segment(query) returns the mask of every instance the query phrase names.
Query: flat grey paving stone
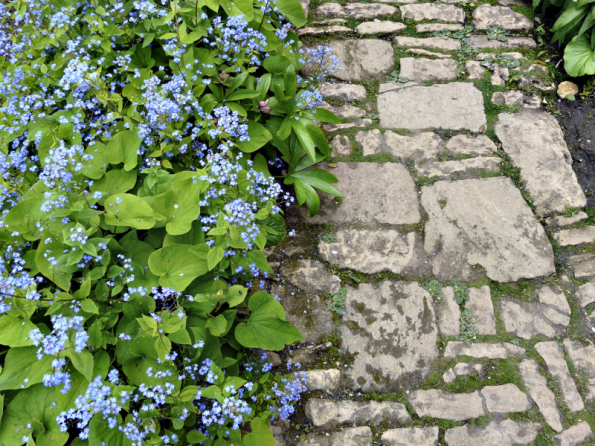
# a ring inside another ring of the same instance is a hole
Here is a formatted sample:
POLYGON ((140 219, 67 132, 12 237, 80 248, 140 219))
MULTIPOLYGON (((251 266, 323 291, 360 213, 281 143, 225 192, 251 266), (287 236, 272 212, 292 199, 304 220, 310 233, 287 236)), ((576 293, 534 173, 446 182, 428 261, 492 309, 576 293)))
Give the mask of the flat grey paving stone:
POLYGON ((493 335, 497 334, 496 327, 496 323, 491 295, 489 286, 486 285, 480 288, 469 288, 469 298, 464 307, 473 314, 475 326, 479 335, 493 335))
POLYGON ((323 434, 308 434, 305 440, 299 442, 297 446, 371 446, 373 437, 370 427, 366 426, 359 427, 347 428, 340 431, 325 435, 323 434))
POLYGON ((492 49, 513 48, 525 47, 526 48, 532 48, 536 47, 536 42, 532 38, 524 37, 510 37, 504 42, 496 40, 489 40, 486 36, 480 35, 476 35, 471 37, 469 44, 472 48, 488 48, 492 49))
POLYGON ((308 18, 309 12, 310 0, 299 0, 300 3, 304 11, 306 18, 308 18))
POLYGON ((515 413, 528 411, 533 406, 527 395, 523 392, 515 385, 511 383, 497 386, 487 386, 478 391, 485 401, 486 407, 488 412, 494 414, 515 413))
POLYGON ((332 294, 338 292, 341 284, 341 281, 339 277, 329 272, 324 264, 318 261, 310 259, 301 259, 282 267, 280 273, 283 278, 294 286, 309 294, 332 294))
POLYGON ((341 371, 337 369, 327 369, 325 370, 310 370, 305 372, 307 381, 306 385, 309 391, 322 391, 333 390, 340 386, 341 371))
POLYGON ((473 13, 474 24, 475 30, 486 31, 495 26, 501 26, 510 31, 527 31, 533 29, 533 22, 523 14, 514 11, 508 7, 498 6, 494 6, 487 4, 483 4, 476 8, 473 13))
POLYGON ((476 266, 481 265, 490 279, 502 282, 510 282, 525 278, 547 276, 555 272, 552 247, 543 228, 511 180, 507 176, 481 179, 471 179, 449 182, 440 181, 431 186, 422 187, 421 202, 429 218, 425 225, 425 236, 424 247, 429 256, 433 256, 433 271, 438 280, 444 281, 458 278, 466 281, 483 276, 476 266))
POLYGON ((411 81, 406 83, 390 81, 391 82, 385 82, 380 84, 378 93, 384 93, 388 91, 393 91, 400 90, 413 87, 421 85, 419 83, 411 81))
POLYGON ((319 250, 321 258, 328 263, 370 274, 386 271, 418 277, 426 276, 431 273, 431 269, 423 250, 423 244, 419 234, 415 232, 402 232, 397 230, 387 229, 378 230, 374 229, 341 229, 336 232, 336 241, 328 243, 323 240, 319 241, 319 250))
POLYGON ((436 426, 426 426, 424 427, 416 427, 404 428, 390 429, 384 432, 381 437, 382 444, 393 446, 438 446, 439 428, 436 426))
POLYGON ((352 146, 348 136, 339 134, 332 138, 330 142, 331 147, 333 156, 347 156, 351 155, 352 146))
POLYGON ((557 432, 561 432, 563 428, 561 417, 556 407, 556 401, 555 394, 548 388, 546 378, 541 375, 538 364, 535 360, 529 359, 524 359, 518 366, 521 379, 531 398, 536 404, 550 427, 557 432))
POLYGON ((400 59, 400 76, 417 82, 430 81, 438 81, 453 80, 457 78, 457 62, 451 59, 429 59, 409 57, 400 59))
POLYGON ((461 363, 457 363, 455 366, 446 371, 443 375, 443 379, 446 383, 450 383, 455 382, 458 377, 465 377, 474 374, 482 375, 484 368, 485 367, 481 364, 461 363))
POLYGON ((452 287, 442 288, 442 298, 436 302, 436 308, 438 320, 438 326, 440 333, 444 336, 456 336, 460 334, 460 321, 461 313, 460 308, 454 299, 454 291, 452 287))
POLYGON ((583 410, 585 406, 574 381, 570 374, 564 355, 562 347, 555 341, 541 342, 536 344, 535 348, 544 360, 550 373, 557 381, 561 391, 564 400, 570 410, 574 412, 583 410))
POLYGON ((395 44, 400 47, 413 48, 417 47, 453 51, 457 51, 461 49, 461 46, 460 42, 452 39, 446 40, 439 37, 418 38, 402 36, 397 36, 393 39, 395 44))
POLYGON ((327 124, 323 127, 327 132, 331 132, 348 129, 355 128, 364 128, 369 126, 373 124, 373 120, 366 118, 360 118, 355 121, 339 124, 327 124))
POLYGON ((343 400, 337 401, 324 399, 310 398, 305 406, 305 414, 315 427, 335 427, 343 424, 364 423, 372 423, 376 424, 388 421, 396 421, 400 423, 408 423, 411 419, 404 405, 397 402, 384 402, 368 401, 370 402, 343 400))
POLYGON ((384 281, 374 286, 362 283, 357 289, 347 288, 344 315, 338 329, 342 344, 342 350, 349 354, 357 354, 351 367, 344 370, 344 375, 351 380, 350 387, 364 391, 394 391, 399 389, 412 387, 423 380, 429 373, 433 364, 438 358, 436 318, 432 296, 416 282, 402 282, 384 281))
POLYGON ((573 269, 575 278, 578 279, 587 278, 595 276, 595 255, 588 253, 576 255, 568 257, 568 263, 573 269))
POLYGON ((410 20, 419 22, 424 20, 457 23, 464 23, 465 19, 465 14, 464 10, 453 5, 434 3, 420 3, 401 6, 401 15, 404 20, 410 20))
POLYGON ((511 158, 514 164, 521 169, 521 178, 525 183, 526 190, 533 199, 537 215, 543 215, 553 212, 562 212, 568 207, 584 207, 586 203, 586 197, 572 169, 572 159, 565 142, 563 133, 556 119, 551 115, 542 111, 525 109, 516 114, 504 113, 499 114, 495 127, 495 132, 502 143, 502 148, 511 158))
POLYGON ((338 19, 330 19, 311 22, 311 25, 316 26, 327 26, 339 24, 343 24, 347 23, 347 19, 336 18, 338 19))
POLYGON ((402 32, 408 28, 404 23, 389 21, 374 21, 372 22, 364 22, 357 26, 354 30, 360 35, 375 35, 396 34, 402 32))
POLYGON ((573 246, 588 243, 595 243, 595 226, 584 226, 584 227, 572 229, 565 229, 553 234, 554 239, 562 246, 573 246))
POLYGON ((502 159, 498 157, 478 157, 465 159, 458 161, 445 161, 423 162, 417 162, 415 167, 419 176, 430 178, 444 179, 451 178, 460 179, 463 177, 477 176, 482 173, 487 172, 499 172, 502 159))
POLYGON ((461 356, 467 356, 478 359, 484 358, 489 359, 505 359, 514 356, 519 356, 524 355, 526 351, 525 348, 509 343, 504 342, 498 343, 473 343, 468 347, 464 341, 451 341, 447 343, 444 355, 445 358, 453 358, 461 356))
POLYGON ((468 79, 475 80, 481 80, 486 72, 488 68, 481 66, 481 62, 473 60, 466 60, 465 63, 465 69, 468 74, 468 79))
POLYGON ((366 89, 362 85, 340 84, 324 84, 321 88, 321 92, 324 98, 340 101, 350 102, 353 101, 362 101, 366 99, 367 95, 366 89))
POLYGON ((442 58, 452 58, 452 55, 443 53, 434 52, 418 48, 410 48, 405 51, 409 54, 413 54, 423 56, 442 58))
POLYGON ((463 29, 463 24, 454 24, 432 23, 425 23, 423 24, 418 24, 415 28, 417 33, 431 32, 442 31, 446 29, 452 31, 463 29))
POLYGON ((291 208, 288 217, 290 221, 305 221, 311 223, 330 223, 395 224, 414 224, 419 222, 421 218, 415 185, 409 172, 403 165, 396 163, 352 163, 340 162, 332 169, 332 173, 339 181, 337 188, 345 196, 338 205, 335 197, 325 194, 321 196, 321 205, 319 213, 314 217, 309 217, 309 212, 305 206, 291 208))
POLYGON ((541 428, 539 423, 532 423, 505 419, 503 420, 492 420, 487 425, 480 427, 473 427, 468 425, 452 428, 447 430, 445 436, 445 441, 448 446, 504 446, 527 445, 532 444, 541 428))
POLYGON ((338 117, 342 119, 355 119, 362 118, 366 113, 366 111, 358 107, 353 106, 349 104, 344 104, 340 106, 334 106, 324 102, 318 107, 331 111, 338 117))
POLYGON ((343 35, 348 34, 354 31, 350 28, 339 25, 335 25, 328 27, 324 28, 312 27, 308 27, 297 30, 297 35, 300 37, 309 37, 329 35, 343 35))
POLYGON ((568 226, 573 224, 587 219, 588 215, 584 212, 581 211, 569 217, 561 216, 550 217, 546 219, 546 225, 553 227, 559 227, 568 226))
POLYGON ((581 421, 573 426, 565 430, 560 434, 555 436, 558 446, 578 446, 586 444, 587 440, 591 439, 594 436, 590 426, 586 421, 581 421))
POLYGON ((404 159, 428 159, 436 157, 440 151, 443 140, 435 132, 422 132, 411 135, 401 135, 389 130, 382 133, 377 129, 366 131, 361 131, 355 134, 355 140, 357 141, 364 156, 379 154, 384 153, 389 153, 397 158, 404 159))
POLYGON ((497 151, 497 148, 494 142, 484 135, 473 136, 462 134, 451 137, 446 144, 446 150, 454 155, 473 155, 477 156, 488 155, 497 151))
POLYGON ((492 103, 499 105, 505 105, 510 106, 518 104, 524 108, 537 109, 541 109, 541 98, 537 95, 533 95, 529 96, 518 90, 511 90, 504 92, 494 92, 491 99, 492 103))
POLYGON ((595 401, 595 347, 591 341, 588 341, 584 344, 577 341, 573 341, 569 339, 565 339, 563 342, 565 352, 567 353, 572 363, 577 371, 585 373, 587 378, 585 399, 589 402, 595 401))
POLYGON ((481 396, 477 390, 469 393, 452 393, 441 390, 431 389, 429 390, 418 390, 410 393, 408 399, 413 409, 419 417, 428 417, 458 421, 464 421, 480 417, 486 415, 481 396))
POLYGON ((578 288, 575 294, 575 297, 579 304, 581 308, 585 308, 588 305, 595 302, 595 282, 588 282, 578 287, 578 288))
POLYGON ((471 83, 455 82, 456 83, 439 84, 426 87, 421 86, 383 93, 378 96, 377 103, 380 126, 386 128, 395 128, 413 130, 438 129, 479 131, 481 127, 486 125, 486 116, 484 110, 483 96, 480 90, 471 83))
POLYGON ((508 68, 500 66, 501 65, 496 65, 490 79, 492 85, 497 86, 503 86, 506 84, 506 80, 509 76, 509 72, 508 68))
POLYGON ((315 15, 318 18, 343 18, 366 19, 372 19, 378 17, 394 15, 398 10, 396 7, 379 3, 367 3, 363 4, 352 3, 344 7, 337 3, 327 3, 317 7, 315 15))

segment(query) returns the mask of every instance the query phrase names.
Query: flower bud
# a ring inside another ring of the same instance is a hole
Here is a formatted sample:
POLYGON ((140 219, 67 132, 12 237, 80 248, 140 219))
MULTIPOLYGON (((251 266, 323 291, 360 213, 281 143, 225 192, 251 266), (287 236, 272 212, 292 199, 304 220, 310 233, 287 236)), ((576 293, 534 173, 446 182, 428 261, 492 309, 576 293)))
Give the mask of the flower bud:
POLYGON ((265 114, 269 114, 271 111, 271 109, 269 105, 268 104, 269 101, 267 100, 265 101, 260 101, 258 105, 260 112, 265 114))
POLYGON ((229 74, 225 72, 221 72, 219 75, 222 81, 224 81, 230 76, 229 74))

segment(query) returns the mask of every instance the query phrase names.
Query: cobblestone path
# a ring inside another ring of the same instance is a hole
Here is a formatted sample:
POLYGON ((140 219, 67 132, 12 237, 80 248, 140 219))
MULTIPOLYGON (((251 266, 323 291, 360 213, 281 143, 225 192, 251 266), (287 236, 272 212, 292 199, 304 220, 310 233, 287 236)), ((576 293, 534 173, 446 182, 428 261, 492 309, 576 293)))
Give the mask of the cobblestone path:
POLYGON ((562 129, 543 104, 555 98, 555 87, 538 57, 529 6, 515 0, 479 4, 458 0, 425 3, 384 0, 380 3, 329 3, 306 5, 311 23, 299 31, 307 46, 330 45, 344 67, 324 89, 325 106, 342 118, 344 123, 325 127, 332 140, 333 158, 322 167, 337 176, 343 200, 324 195, 320 213, 311 219, 304 208, 290 208, 287 222, 297 233, 267 253, 282 280, 271 287, 306 338, 293 351, 270 355, 278 366, 284 361, 300 362, 308 373, 309 391, 292 422, 274 425, 278 445, 366 446, 374 444, 424 446, 593 445, 595 386, 595 269, 595 221, 573 171, 562 129))

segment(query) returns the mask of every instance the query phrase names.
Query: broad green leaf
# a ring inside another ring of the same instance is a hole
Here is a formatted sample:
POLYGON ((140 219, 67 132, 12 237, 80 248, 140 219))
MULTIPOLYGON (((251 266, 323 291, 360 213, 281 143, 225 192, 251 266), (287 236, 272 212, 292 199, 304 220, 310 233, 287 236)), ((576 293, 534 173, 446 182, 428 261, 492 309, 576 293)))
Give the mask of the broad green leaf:
POLYGON ((301 144, 303 149, 308 155, 311 159, 315 159, 316 155, 314 144, 312 138, 306 129, 302 124, 297 121, 292 121, 291 126, 298 138, 301 144))
POLYGON ((155 214, 152 208, 143 200, 135 195, 127 194, 118 194, 110 197, 106 200, 104 205, 105 209, 105 220, 107 224, 118 226, 127 226, 139 229, 150 229, 155 225, 156 221, 155 214))
POLYGON ((234 285, 228 288, 227 295, 227 302, 230 307, 233 307, 240 304, 245 300, 248 289, 240 285, 234 285))
POLYGON ((198 431, 194 430, 192 430, 186 434, 186 439, 190 444, 194 444, 202 442, 203 442, 209 439, 207 437, 198 431))
POLYGON ((107 167, 107 160, 105 152, 105 146, 99 142, 85 149, 85 155, 91 155, 93 158, 87 161, 83 161, 84 165, 83 174, 87 177, 95 180, 99 179, 105 175, 107 167))
POLYGON ((89 425, 90 434, 89 437, 89 446, 131 446, 132 444, 131 440, 127 439, 124 433, 120 431, 117 427, 111 429, 102 414, 96 414, 91 421, 89 425))
POLYGON ((83 311, 94 314, 99 314, 99 310, 95 302, 90 299, 84 299, 81 303, 81 307, 83 311))
POLYGON ((585 75, 591 75, 595 74, 595 51, 591 49, 590 35, 586 34, 583 34, 574 38, 566 47, 564 53, 565 69, 570 76, 577 77, 585 75))
POLYGON ((107 161, 111 164, 115 164, 124 163, 124 170, 129 171, 136 168, 138 156, 138 149, 140 148, 141 140, 133 130, 126 130, 125 131, 121 131, 112 136, 106 147, 106 155, 107 161))
POLYGON ((553 27, 552 26, 552 31, 557 31, 566 26, 572 23, 579 21, 585 14, 588 8, 587 5, 579 7, 575 6, 571 7, 564 11, 556 21, 553 27))
POLYGON ((256 417, 258 418, 254 418, 250 424, 251 428, 251 433, 245 435, 242 439, 244 446, 275 446, 276 442, 272 433, 272 432, 265 422, 260 418, 256 417))
POLYGON ((270 133, 263 125, 257 122, 253 121, 248 121, 248 132, 250 139, 249 141, 238 142, 237 145, 240 150, 246 153, 250 153, 255 151, 259 149, 272 139, 272 135, 270 133))
POLYGON ((31 346, 25 347, 11 348, 7 353, 2 374, 0 374, 0 390, 5 390, 27 388, 42 381, 44 374, 51 373, 51 363, 53 359, 51 356, 44 355, 41 360, 38 360, 36 354, 38 347, 31 346))
POLYGON ((225 333, 227 326, 227 321, 225 317, 221 314, 216 317, 207 319, 206 328, 208 328, 210 332, 213 336, 221 336, 225 333))
POLYGON ((303 8, 301 3, 297 0, 278 0, 275 4, 279 9, 280 12, 297 28, 301 27, 306 24, 307 19, 303 8))
POLYGON ((128 171, 117 169, 115 170, 111 170, 93 184, 90 188, 91 192, 95 192, 97 191, 101 192, 104 199, 112 195, 124 193, 134 188, 137 178, 137 170, 128 171))
POLYGON ((10 347, 19 347, 30 346, 33 344, 31 340, 27 340, 31 331, 37 328, 28 318, 14 316, 6 314, 0 317, 0 344, 6 345, 10 347))
POLYGON ((188 245, 171 245, 153 252, 149 257, 149 265, 151 272, 159 277, 159 283, 163 286, 174 288, 177 291, 182 291, 196 278, 208 272, 207 261, 188 250, 188 245))
POLYGON ((92 381, 94 377, 93 375, 94 365, 94 361, 93 356, 89 350, 84 350, 80 353, 78 353, 73 350, 66 350, 66 355, 70 357, 73 365, 88 381, 92 381))
POLYGON ((286 70, 284 76, 284 88, 285 92, 288 97, 293 97, 296 95, 297 85, 297 81, 294 64, 291 64, 286 70))
POLYGON ((218 245, 212 249, 207 253, 207 263, 209 271, 213 269, 222 260, 224 256, 224 251, 222 246, 218 245))
POLYGON ((41 204, 46 201, 43 195, 38 195, 36 196, 22 201, 10 210, 4 219, 4 224, 8 226, 11 232, 14 231, 19 232, 21 235, 28 234, 34 237, 31 240, 38 238, 32 235, 39 231, 36 227, 36 223, 40 221, 47 214, 41 211, 41 204))
POLYGON ((53 257, 57 261, 66 247, 54 237, 50 237, 46 238, 42 238, 37 249, 35 260, 37 267, 42 274, 65 291, 69 290, 72 276, 70 273, 62 272, 60 265, 54 265, 52 259, 53 257))
POLYGON ((274 214, 267 218, 263 223, 263 228, 266 232, 266 246, 268 247, 273 246, 279 243, 285 239, 286 233, 285 219, 279 214, 274 214))
POLYGON ((167 219, 166 229, 168 234, 175 235, 181 235, 190 231, 193 222, 197 219, 200 214, 200 208, 199 204, 201 193, 204 189, 204 182, 189 178, 189 179, 175 182, 170 190, 154 197, 150 204, 153 210, 167 219))

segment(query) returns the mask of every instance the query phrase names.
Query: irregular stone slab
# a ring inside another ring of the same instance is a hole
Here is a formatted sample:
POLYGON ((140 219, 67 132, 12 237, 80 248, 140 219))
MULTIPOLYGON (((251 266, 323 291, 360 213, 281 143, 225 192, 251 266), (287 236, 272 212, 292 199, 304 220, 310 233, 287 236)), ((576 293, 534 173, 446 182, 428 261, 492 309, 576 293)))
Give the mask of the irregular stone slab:
POLYGON ((340 4, 331 2, 332 3, 326 3, 320 6, 316 9, 315 16, 316 18, 320 18, 345 17, 347 16, 343 8, 340 4))
POLYGON ((301 37, 308 37, 330 35, 346 35, 354 31, 350 28, 339 25, 335 25, 326 28, 308 27, 297 30, 297 35, 301 37))
POLYGON ((430 371, 432 363, 438 359, 437 340, 438 334, 432 296, 417 283, 384 281, 375 286, 361 283, 358 289, 348 288, 344 315, 338 330, 342 341, 342 349, 349 354, 357 354, 350 369, 345 370, 345 374, 351 379, 351 386, 363 390, 389 391, 412 386, 424 379, 430 371))
POLYGON ((491 298, 490 289, 487 285, 480 288, 469 288, 469 301, 466 302, 465 307, 467 309, 473 314, 475 325, 479 335, 493 335, 497 334, 496 329, 496 323, 492 299, 491 298))
POLYGON ((348 21, 347 20, 338 18, 339 19, 332 19, 317 21, 311 23, 312 25, 319 26, 326 26, 338 24, 344 24, 348 21))
POLYGON ((364 87, 359 85, 341 84, 326 84, 321 87, 321 92, 323 97, 334 100, 343 101, 362 101, 366 99, 367 93, 364 87))
POLYGON ((541 98, 537 95, 533 95, 529 96, 525 95, 522 91, 516 90, 511 90, 504 92, 494 92, 492 96, 492 103, 499 105, 505 105, 510 106, 518 104, 525 108, 540 109, 541 107, 541 98))
POLYGON ((406 159, 410 158, 419 159, 424 159, 433 158, 439 153, 442 140, 439 136, 432 132, 422 132, 417 134, 404 136, 396 133, 389 130, 383 133, 376 129, 368 131, 362 131, 355 134, 355 139, 359 144, 364 156, 366 156, 383 153, 389 153, 397 158, 406 159))
POLYGON ((443 379, 446 383, 450 383, 455 382, 458 377, 468 376, 474 374, 482 375, 484 367, 480 364, 461 363, 457 363, 456 365, 443 374, 443 379))
POLYGON ((426 427, 416 427, 406 428, 390 429, 383 433, 381 438, 382 444, 393 446, 438 446, 439 427, 435 426, 428 426, 426 427))
POLYGON ((347 400, 336 401, 323 399, 312 398, 306 403, 305 410, 306 417, 311 420, 314 426, 319 427, 332 427, 347 423, 373 423, 375 424, 387 421, 397 421, 401 423, 406 423, 412 421, 404 405, 397 402, 377 402, 373 401, 365 402, 359 402, 347 400))
POLYGON ((573 83, 568 81, 564 81, 559 84, 557 90, 557 94, 560 99, 564 99, 571 95, 573 96, 579 93, 579 89, 577 85, 573 83))
POLYGON ((504 385, 494 386, 486 386, 480 390, 480 394, 485 400, 487 411, 494 414, 499 414, 528 411, 532 406, 531 402, 525 393, 520 390, 515 384, 505 384, 504 385))
POLYGON ((324 128, 327 132, 331 132, 353 128, 364 128, 373 124, 373 120, 365 118, 363 119, 359 119, 355 121, 341 124, 325 124, 324 128))
MULTIPOLYGON (((452 58, 452 55, 449 54, 439 53, 429 51, 422 49, 412 48, 405 51, 410 54, 411 54, 441 58, 452 58)), ((423 25, 419 25, 417 26, 421 26, 423 25)), ((455 26, 457 25, 453 25, 451 26, 455 26)))
POLYGON ((457 78, 457 63, 451 59, 439 59, 407 58, 402 58, 400 61, 401 66, 400 76, 419 82, 428 81, 435 81, 452 80, 457 78))
POLYGON ((508 7, 494 6, 487 4, 482 4, 473 11, 474 26, 476 30, 486 31, 495 26, 501 26, 510 31, 527 31, 533 29, 533 24, 531 20, 524 15, 514 11, 508 7))
POLYGON ((315 16, 318 18, 337 18, 341 17, 359 19, 370 19, 383 16, 393 16, 397 11, 397 7, 386 5, 379 3, 355 4, 350 4, 344 7, 337 3, 327 3, 317 7, 315 16))
POLYGON ((347 428, 340 431, 325 435, 321 434, 309 434, 305 440, 298 443, 298 446, 335 446, 339 445, 344 446, 371 446, 373 437, 370 427, 366 426, 359 427, 347 428))
POLYGON ((445 336, 456 336, 460 334, 460 321, 461 313, 460 308, 454 299, 454 291, 452 287, 446 287, 442 289, 443 296, 436 304, 436 309, 438 316, 438 327, 441 334, 445 336))
POLYGON ((429 390, 419 390, 412 392, 408 398, 411 405, 418 416, 422 417, 426 416, 434 418, 444 419, 456 421, 464 421, 486 415, 480 394, 476 391, 469 393, 451 393, 440 390, 433 389, 429 390))
POLYGON ((581 228, 562 230, 559 232, 553 234, 554 239, 562 246, 573 246, 581 244, 590 243, 595 243, 595 226, 586 226, 581 228))
POLYGON ((506 84, 506 80, 509 76, 509 72, 508 68, 500 66, 501 65, 496 65, 493 72, 491 76, 491 84, 495 86, 503 86, 506 84))
POLYGON ((309 294, 332 294, 338 292, 341 284, 340 278, 330 273, 324 264, 315 260, 308 259, 306 260, 299 260, 281 268, 281 275, 290 283, 296 287, 309 294))
POLYGON ((589 282, 580 286, 577 290, 575 297, 578 301, 581 308, 585 308, 588 305, 595 302, 595 282, 589 282))
POLYGON ((444 281, 456 278, 467 281, 475 277, 481 277, 475 266, 480 264, 489 278, 501 282, 508 282, 549 275, 555 272, 552 248, 543 228, 537 221, 528 205, 510 179, 505 177, 471 179, 452 182, 440 182, 422 188, 422 204, 430 219, 426 222, 424 247, 429 256, 433 256, 433 271, 438 280, 444 281))
POLYGON ((352 147, 349 138, 345 135, 336 135, 330 142, 331 147, 333 156, 350 156, 352 147))
POLYGON ((465 342, 459 341, 449 341, 446 347, 444 355, 445 358, 452 358, 460 356, 467 356, 479 359, 479 358, 494 359, 504 359, 513 356, 520 356, 525 354, 525 348, 509 343, 473 343, 468 347, 465 342))
POLYGON ((419 176, 442 179, 451 178, 455 178, 459 179, 463 176, 470 176, 477 175, 484 172, 499 172, 502 159, 497 157, 479 157, 465 159, 458 161, 451 161, 416 163, 416 169, 419 176))
POLYGON ((426 274, 430 271, 419 234, 415 232, 402 233, 396 230, 382 230, 358 229, 346 230, 342 229, 336 232, 337 241, 332 243, 326 243, 323 239, 319 244, 319 251, 322 259, 327 262, 338 265, 342 268, 349 268, 369 274, 373 274, 383 271, 390 271, 396 274, 403 274, 421 276, 426 274))
POLYGON ((574 366, 577 370, 586 374, 587 376, 586 394, 585 396, 586 400, 590 402, 595 400, 595 347, 591 341, 587 341, 586 346, 577 341, 573 341, 569 339, 565 339, 563 343, 565 350, 574 366))
POLYGON ((448 446, 504 446, 525 445, 532 444, 541 428, 540 423, 534 423, 515 421, 508 419, 490 421, 487 425, 480 427, 474 427, 467 425, 453 428, 446 431, 445 440, 448 446))
POLYGON ((306 371, 307 387, 309 391, 326 391, 335 389, 339 387, 341 372, 336 369, 330 369, 326 370, 312 370, 306 371))
POLYGON ((344 104, 340 106, 333 106, 323 101, 319 107, 330 111, 334 113, 338 117, 342 119, 353 119, 362 118, 366 114, 365 110, 358 107, 353 106, 349 104, 344 104))
POLYGON ((586 444, 587 440, 593 437, 593 433, 591 429, 589 424, 585 421, 581 421, 573 426, 567 429, 560 434, 556 436, 558 446, 578 446, 586 444))
POLYGON ((403 165, 396 163, 352 163, 338 162, 332 172, 339 181, 337 188, 345 197, 338 205, 332 196, 326 195, 321 197, 322 204, 319 212, 315 217, 310 218, 307 209, 294 207, 295 211, 301 216, 300 220, 312 223, 337 223, 388 224, 414 224, 420 221, 421 217, 419 210, 414 182, 410 174, 403 165))
POLYGON ((568 264, 572 267, 574 271, 574 275, 576 279, 580 279, 595 276, 595 255, 590 253, 580 254, 581 255, 570 256, 568 259, 568 264))
POLYGON ((547 387, 547 380, 539 373, 539 366, 537 362, 531 359, 525 359, 519 363, 519 372, 524 385, 526 387, 531 398, 536 404, 550 427, 557 432, 561 432, 563 427, 560 415, 556 407, 556 402, 554 393, 547 387))
POLYGON ((484 155, 488 155, 497 151, 496 145, 486 135, 473 136, 461 134, 450 138, 446 144, 446 150, 455 155, 475 155, 479 156, 484 155))
MULTIPOLYGON (((513 57, 515 59, 523 60, 527 59, 522 53, 516 52, 506 52, 505 55, 513 57)), ((488 56, 493 58, 494 57, 494 53, 481 53, 477 54, 476 59, 477 60, 483 61, 488 56)))
POLYGON ((294 348, 292 352, 292 358, 287 360, 288 362, 299 363, 303 366, 309 366, 313 365, 318 357, 326 354, 326 351, 332 347, 332 343, 328 342, 323 343, 314 345, 305 345, 307 346, 298 345, 297 349, 294 348))
POLYGON ((416 86, 419 86, 420 84, 411 81, 406 83, 396 82, 387 82, 380 84, 378 94, 383 93, 388 91, 399 90, 416 86))
POLYGON ((521 168, 521 178, 525 183, 527 192, 533 198, 537 214, 542 215, 552 212, 562 212, 568 207, 584 207, 586 203, 586 197, 572 169, 572 159, 565 142, 562 131, 556 119, 547 112, 526 109, 517 114, 502 113, 498 115, 498 120, 495 125, 495 131, 502 144, 504 150, 511 158, 515 165, 521 168))
POLYGON ((420 24, 416 25, 416 32, 420 33, 441 31, 446 29, 452 31, 463 29, 463 25, 459 24, 449 24, 429 23, 420 24))
POLYGON ((461 45, 459 41, 455 40, 447 40, 437 37, 417 38, 402 36, 398 36, 394 38, 394 42, 397 46, 410 48, 413 47, 418 47, 452 51, 457 51, 461 49, 461 45))
POLYGON ((516 48, 521 47, 532 48, 536 47, 536 42, 532 38, 522 37, 510 37, 504 42, 496 40, 489 40, 487 36, 481 35, 476 35, 471 37, 469 44, 472 48, 488 48, 492 49, 511 48, 516 48))
POLYGON ((565 360, 563 350, 556 341, 536 343, 535 347, 544 360, 547 366, 549 371, 557 381, 565 401, 569 409, 574 412, 584 410, 584 404, 575 383, 570 374, 567 364, 565 360))
POLYGON ((432 3, 423 3, 421 4, 414 4, 401 6, 401 15, 404 20, 411 20, 419 22, 425 20, 459 23, 464 23, 465 19, 465 14, 464 10, 453 5, 432 3))
POLYGON ((588 218, 588 215, 584 212, 581 211, 570 217, 560 216, 553 217, 546 219, 546 224, 552 227, 559 227, 571 225, 578 222, 582 221, 588 218))
POLYGON ((484 110, 483 95, 473 84, 460 82, 427 86, 425 87, 419 86, 396 91, 390 91, 379 95, 377 104, 380 122, 380 126, 386 128, 397 128, 413 130, 421 130, 431 128, 437 128, 455 130, 468 130, 477 132, 481 127, 486 125, 486 118, 484 110))
POLYGON ((469 75, 468 79, 473 80, 481 80, 486 72, 488 68, 483 67, 480 62, 472 60, 467 60, 465 63, 465 69, 469 75))
POLYGON ((394 34, 399 33, 407 29, 407 26, 404 24, 399 22, 385 21, 380 21, 376 22, 364 22, 359 25, 355 28, 356 32, 360 35, 375 35, 394 34))
MULTIPOLYGON (((519 78, 519 86, 524 87, 533 87, 541 91, 546 92, 550 92, 555 90, 555 85, 553 82, 545 80, 543 75, 520 75, 519 78)), ((542 67, 537 65, 533 65, 536 67, 542 67)))

